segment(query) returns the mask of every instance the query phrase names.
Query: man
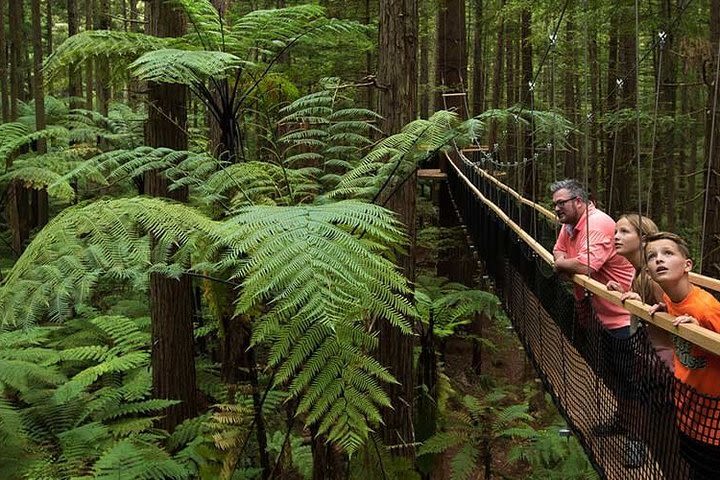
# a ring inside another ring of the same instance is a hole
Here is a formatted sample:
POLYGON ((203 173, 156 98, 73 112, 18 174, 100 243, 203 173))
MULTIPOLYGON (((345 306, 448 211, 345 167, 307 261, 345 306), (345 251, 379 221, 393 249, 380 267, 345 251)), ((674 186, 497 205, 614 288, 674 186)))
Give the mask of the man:
MULTIPOLYGON (((579 182, 573 179, 556 181, 550 187, 555 212, 559 220, 563 225, 553 250, 556 271, 567 275, 580 274, 587 275, 605 285, 610 281, 617 282, 625 291, 629 290, 634 274, 634 267, 626 258, 617 254, 614 245, 615 222, 608 215, 596 208, 588 199, 588 194, 579 182)), ((630 336, 630 315, 625 309, 595 295, 592 299, 592 306, 599 321, 613 336, 624 339, 630 336)), ((585 292, 581 287, 575 286, 575 298, 581 300, 585 292)))
MULTIPOLYGON (((617 282, 623 291, 629 291, 635 271, 631 263, 624 257, 616 253, 614 243, 615 221, 597 208, 589 201, 587 192, 577 180, 567 179, 553 183, 550 187, 555 213, 563 225, 553 250, 556 271, 567 275, 580 274, 587 275, 605 285, 611 281, 617 282)), ((634 394, 630 380, 632 372, 632 352, 629 342, 623 342, 631 336, 630 314, 623 308, 597 296, 591 296, 592 309, 598 321, 608 332, 596 328, 591 317, 582 322, 587 309, 579 309, 582 329, 577 329, 576 344, 591 366, 615 394, 619 409, 613 416, 592 428, 591 433, 596 436, 608 436, 626 433, 634 394)), ((624 442, 623 463, 627 468, 640 467, 645 463, 645 446, 633 435, 629 435, 624 442)), ((576 285, 574 290, 575 298, 581 301, 585 291, 576 285)))

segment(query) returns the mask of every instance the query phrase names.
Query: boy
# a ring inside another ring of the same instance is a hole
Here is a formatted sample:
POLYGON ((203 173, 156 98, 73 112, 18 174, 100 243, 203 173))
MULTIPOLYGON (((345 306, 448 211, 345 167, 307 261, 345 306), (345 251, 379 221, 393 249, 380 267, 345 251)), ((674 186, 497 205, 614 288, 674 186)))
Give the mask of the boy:
MULTIPOLYGON (((676 386, 674 397, 678 425, 680 432, 680 452, 690 467, 693 479, 704 479, 717 478, 720 469, 720 358, 679 337, 674 337, 674 358, 675 376, 680 381, 676 386)), ((645 238, 645 253, 650 276, 662 287, 664 304, 655 305, 649 310, 651 314, 663 309, 676 316, 673 324, 692 323, 720 333, 720 303, 709 293, 689 282, 689 274, 693 265, 687 245, 682 238, 672 233, 660 232, 645 238)))

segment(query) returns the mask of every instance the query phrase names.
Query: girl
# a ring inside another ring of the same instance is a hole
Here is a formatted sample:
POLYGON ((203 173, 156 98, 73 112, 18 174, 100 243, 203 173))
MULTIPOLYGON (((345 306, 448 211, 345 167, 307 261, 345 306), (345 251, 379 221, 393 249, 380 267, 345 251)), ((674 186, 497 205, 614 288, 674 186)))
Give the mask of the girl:
MULTIPOLYGON (((631 299, 641 301, 649 305, 653 305, 662 301, 662 290, 659 285, 652 280, 646 270, 646 264, 642 246, 642 236, 657 233, 659 229, 652 220, 647 217, 636 214, 625 214, 617 221, 615 230, 614 241, 617 253, 627 258, 635 268, 635 275, 631 287, 631 291, 622 293, 621 300, 631 299)), ((647 329, 648 336, 657 354, 666 366, 673 371, 673 346, 669 333, 656 326, 647 323, 647 329)), ((622 291, 620 285, 610 280, 607 285, 608 290, 622 291)), ((637 319, 633 318, 633 326, 637 326, 637 319)))

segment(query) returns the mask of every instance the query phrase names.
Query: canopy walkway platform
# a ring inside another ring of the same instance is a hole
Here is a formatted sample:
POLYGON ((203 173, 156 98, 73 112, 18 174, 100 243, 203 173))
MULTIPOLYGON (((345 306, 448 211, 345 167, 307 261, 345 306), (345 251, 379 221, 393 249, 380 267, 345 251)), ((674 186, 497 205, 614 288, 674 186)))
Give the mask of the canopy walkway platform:
MULTIPOLYGON (((695 325, 672 326, 672 316, 664 313, 648 316, 646 304, 630 300, 622 303, 619 293, 608 291, 603 284, 582 275, 573 275, 572 282, 586 290, 585 300, 577 303, 568 283, 553 271, 552 250, 559 226, 553 212, 523 197, 499 181, 468 158, 474 152, 454 152, 448 163, 447 173, 450 196, 490 276, 528 356, 543 384, 601 477, 611 479, 691 479, 690 468, 680 453, 681 431, 692 438, 710 443, 720 437, 720 399, 705 396, 678 381, 656 353, 648 337, 647 328, 640 328, 627 340, 616 339, 601 327, 592 310, 590 296, 600 296, 624 307, 634 315, 720 356, 720 335, 695 325), (625 430, 622 434, 601 432, 597 427, 613 418, 619 419, 625 430)), ((720 292, 720 281, 692 274, 693 283, 720 292)))

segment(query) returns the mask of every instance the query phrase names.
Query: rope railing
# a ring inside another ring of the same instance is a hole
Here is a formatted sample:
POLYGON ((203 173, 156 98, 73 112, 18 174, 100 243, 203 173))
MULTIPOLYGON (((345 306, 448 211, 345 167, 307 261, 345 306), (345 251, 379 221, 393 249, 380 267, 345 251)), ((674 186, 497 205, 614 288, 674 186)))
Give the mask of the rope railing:
POLYGON ((458 157, 449 161, 447 181, 453 201, 480 256, 529 359, 535 368, 541 381, 602 478, 623 479, 657 479, 716 478, 720 455, 708 455, 707 448, 720 448, 720 398, 703 394, 677 379, 655 350, 649 328, 639 328, 630 338, 618 338, 602 327, 593 310, 593 297, 603 297, 650 323, 711 352, 720 354, 720 335, 696 326, 672 326, 672 316, 663 313, 647 315, 647 305, 631 300, 623 303, 617 293, 607 291, 605 286, 583 275, 573 275, 573 281, 589 293, 579 301, 551 267, 553 258, 549 250, 555 238, 555 224, 545 215, 531 215, 534 206, 524 202, 474 167, 466 158, 458 157), (537 232, 537 237, 529 235, 528 231, 537 232))

